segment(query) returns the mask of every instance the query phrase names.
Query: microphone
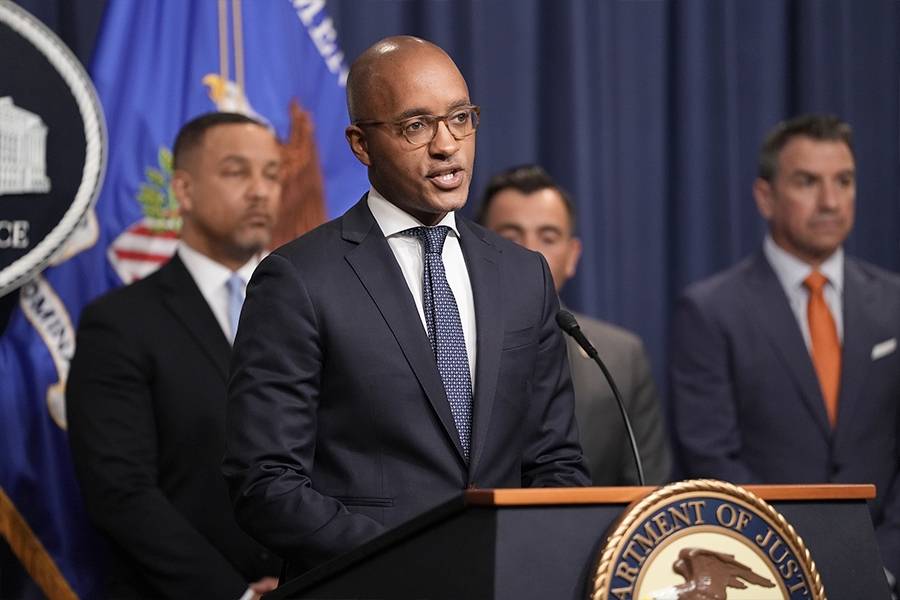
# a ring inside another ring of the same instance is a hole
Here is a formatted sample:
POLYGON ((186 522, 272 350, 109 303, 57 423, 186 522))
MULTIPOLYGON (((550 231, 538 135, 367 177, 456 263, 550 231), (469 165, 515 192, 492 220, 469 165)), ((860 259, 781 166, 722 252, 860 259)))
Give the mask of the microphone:
POLYGON ((581 330, 574 315, 565 309, 560 309, 556 315, 556 320, 560 328, 575 340, 591 359, 595 361, 602 371, 612 390, 623 420, 630 443, 640 486, 645 486, 645 482, 641 459, 630 419, 618 389, 607 368, 598 355, 597 351, 584 335, 581 330))

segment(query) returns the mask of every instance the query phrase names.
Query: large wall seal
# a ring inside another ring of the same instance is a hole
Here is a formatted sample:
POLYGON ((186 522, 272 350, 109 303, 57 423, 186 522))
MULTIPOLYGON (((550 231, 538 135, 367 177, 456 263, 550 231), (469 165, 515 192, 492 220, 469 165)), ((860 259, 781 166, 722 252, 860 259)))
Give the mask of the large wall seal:
POLYGON ((0 297, 16 289, 41 271, 60 252, 82 221, 90 217, 90 210, 100 190, 107 158, 107 139, 102 110, 95 90, 88 75, 78 60, 55 34, 24 10, 7 0, 0 0, 0 46, 3 56, 0 66, 0 297))

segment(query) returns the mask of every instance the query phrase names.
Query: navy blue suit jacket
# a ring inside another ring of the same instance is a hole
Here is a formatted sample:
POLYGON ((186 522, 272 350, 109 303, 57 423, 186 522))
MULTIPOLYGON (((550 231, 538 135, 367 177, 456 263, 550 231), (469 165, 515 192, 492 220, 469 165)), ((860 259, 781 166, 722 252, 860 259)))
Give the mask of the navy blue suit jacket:
POLYGON ((775 273, 761 251, 732 268, 688 288, 677 304, 669 363, 676 436, 688 477, 714 477, 740 484, 837 483, 875 483, 878 495, 869 506, 885 564, 893 573, 900 573, 900 351, 900 276, 846 256, 843 298, 844 342, 837 426, 831 429, 813 364, 792 310, 775 273))
POLYGON ((546 263, 541 257, 457 216, 460 241, 473 289, 478 334, 470 464, 466 464, 434 356, 413 299, 395 257, 363 198, 344 215, 276 250, 261 263, 250 282, 234 349, 227 415, 227 445, 224 467, 241 527, 287 560, 291 577, 352 548, 474 486, 482 488, 589 485, 590 479, 579 446, 573 414, 573 395, 563 336, 555 323, 558 301, 546 263))

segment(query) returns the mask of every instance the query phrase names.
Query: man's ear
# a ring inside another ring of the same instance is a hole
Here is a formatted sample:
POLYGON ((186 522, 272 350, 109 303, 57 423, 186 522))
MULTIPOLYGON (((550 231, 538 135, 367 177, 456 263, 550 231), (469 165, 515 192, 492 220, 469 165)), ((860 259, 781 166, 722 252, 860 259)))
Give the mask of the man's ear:
POLYGON ((182 210, 189 212, 192 210, 192 183, 190 174, 186 170, 178 169, 173 172, 171 181, 172 191, 182 210))
POLYGON ((368 151, 368 143, 364 132, 360 127, 353 125, 349 125, 345 131, 345 135, 348 142, 353 153, 361 163, 368 167, 371 163, 368 151))
POLYGON ((757 178, 754 183, 753 188, 753 193, 756 205, 759 212, 765 220, 770 221, 774 210, 773 205, 774 201, 771 184, 763 178, 757 178))

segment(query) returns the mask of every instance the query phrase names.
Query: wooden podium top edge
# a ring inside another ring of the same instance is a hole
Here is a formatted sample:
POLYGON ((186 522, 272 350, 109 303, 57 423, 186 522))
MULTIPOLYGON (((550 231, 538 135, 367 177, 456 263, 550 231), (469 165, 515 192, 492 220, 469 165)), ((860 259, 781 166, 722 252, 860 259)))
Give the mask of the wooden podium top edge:
MULTIPOLYGON (((595 504, 629 504, 645 496, 658 488, 650 487, 624 487, 545 488, 525 489, 470 489, 465 491, 465 503, 471 505, 515 506, 520 505, 595 504)), ((817 484, 813 485, 746 485, 740 487, 767 501, 846 500, 862 500, 874 498, 876 494, 875 486, 870 484, 817 484)))

